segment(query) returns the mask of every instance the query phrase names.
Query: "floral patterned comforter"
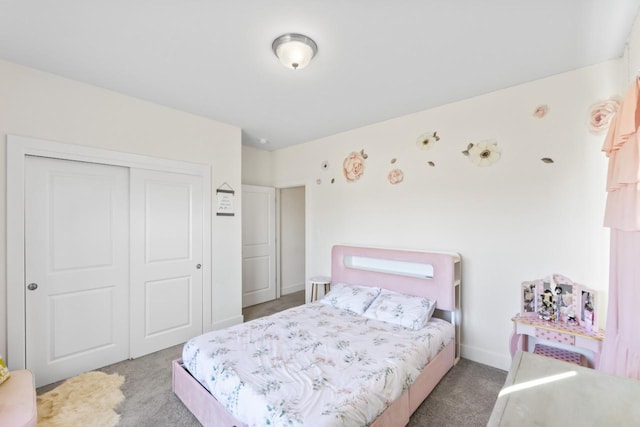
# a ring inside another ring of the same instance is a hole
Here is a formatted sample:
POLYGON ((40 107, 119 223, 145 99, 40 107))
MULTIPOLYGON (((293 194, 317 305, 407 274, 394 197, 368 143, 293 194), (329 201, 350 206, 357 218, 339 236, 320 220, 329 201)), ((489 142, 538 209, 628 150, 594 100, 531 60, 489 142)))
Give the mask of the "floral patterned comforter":
POLYGON ((454 338, 454 330, 451 324, 439 319, 432 318, 424 329, 415 331, 368 318, 316 302, 287 310, 274 315, 199 336, 186 343, 183 350, 183 365, 239 420, 251 426, 364 426, 369 424, 411 385, 425 365, 454 338))

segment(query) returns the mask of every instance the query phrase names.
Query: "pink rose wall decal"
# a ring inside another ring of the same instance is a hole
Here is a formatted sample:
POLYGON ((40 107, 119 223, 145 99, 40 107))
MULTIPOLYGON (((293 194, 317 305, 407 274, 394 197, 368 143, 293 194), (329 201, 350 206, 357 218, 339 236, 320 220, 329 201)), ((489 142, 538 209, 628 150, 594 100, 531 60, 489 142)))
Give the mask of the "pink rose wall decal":
POLYGON ((602 133, 607 130, 612 117, 617 112, 620 105, 619 101, 614 98, 603 101, 601 101, 591 106, 589 120, 589 131, 593 134, 597 135, 602 133))
POLYGON ((402 170, 397 168, 390 171, 387 178, 389 182, 393 185, 398 184, 402 182, 404 178, 404 174, 402 170))
POLYGON ((364 173, 365 165, 365 159, 362 153, 356 152, 351 152, 345 159, 343 163, 343 172, 347 182, 355 182, 359 180, 364 173))
POLYGON ((544 104, 540 105, 534 110, 533 115, 535 118, 539 118, 540 119, 544 117, 545 117, 549 110, 549 109, 548 105, 544 104))

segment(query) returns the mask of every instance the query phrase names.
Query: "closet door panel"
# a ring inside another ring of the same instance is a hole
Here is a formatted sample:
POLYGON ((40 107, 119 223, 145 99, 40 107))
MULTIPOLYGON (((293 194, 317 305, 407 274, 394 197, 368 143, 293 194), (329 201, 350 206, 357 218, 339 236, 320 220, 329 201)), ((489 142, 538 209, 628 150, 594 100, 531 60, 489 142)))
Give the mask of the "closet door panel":
POLYGON ((37 385, 48 384, 80 373, 129 358, 129 244, 129 189, 128 168, 48 158, 27 156, 25 164, 25 274, 26 367, 34 372, 37 385))
POLYGON ((132 357, 138 357, 185 341, 202 332, 202 290, 203 210, 202 177, 192 175, 135 169, 131 171, 131 221, 132 225, 131 240, 132 259, 131 308, 131 341, 132 357))

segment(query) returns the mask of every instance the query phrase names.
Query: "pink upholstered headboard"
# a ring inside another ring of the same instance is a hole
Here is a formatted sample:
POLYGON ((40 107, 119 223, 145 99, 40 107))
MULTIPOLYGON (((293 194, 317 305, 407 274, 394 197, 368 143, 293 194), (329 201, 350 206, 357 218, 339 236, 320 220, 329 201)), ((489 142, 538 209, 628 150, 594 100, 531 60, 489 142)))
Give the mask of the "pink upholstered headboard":
POLYGON ((460 285, 460 256, 456 254, 412 251, 346 246, 333 246, 332 251, 332 283, 343 283, 348 284, 379 287, 410 295, 427 297, 437 300, 437 309, 456 312, 456 305, 456 285, 460 285), (416 268, 416 272, 406 274, 393 272, 393 262, 399 262, 416 268), (432 277, 421 272, 431 270, 428 266, 432 267, 432 277), (386 261, 392 261, 390 266, 386 261), (378 266, 377 260, 381 261, 378 266))

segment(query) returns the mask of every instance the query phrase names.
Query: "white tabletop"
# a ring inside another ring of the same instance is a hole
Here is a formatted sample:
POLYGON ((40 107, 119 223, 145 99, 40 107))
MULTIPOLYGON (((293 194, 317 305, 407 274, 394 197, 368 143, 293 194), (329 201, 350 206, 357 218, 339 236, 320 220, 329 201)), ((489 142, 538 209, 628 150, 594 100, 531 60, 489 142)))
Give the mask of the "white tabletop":
POLYGON ((514 358, 504 387, 494 407, 488 426, 543 426, 547 427, 590 426, 640 426, 640 381, 626 379, 606 374, 598 371, 528 352, 519 351, 514 358))
POLYGON ((331 278, 327 276, 314 276, 309 279, 311 283, 323 284, 327 283, 331 283, 331 278))

